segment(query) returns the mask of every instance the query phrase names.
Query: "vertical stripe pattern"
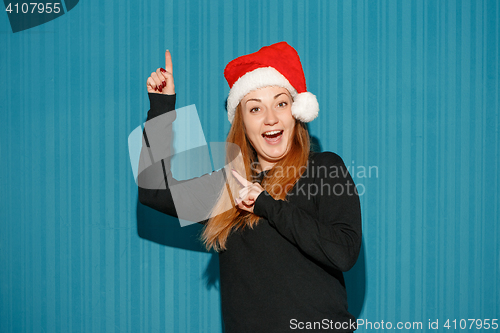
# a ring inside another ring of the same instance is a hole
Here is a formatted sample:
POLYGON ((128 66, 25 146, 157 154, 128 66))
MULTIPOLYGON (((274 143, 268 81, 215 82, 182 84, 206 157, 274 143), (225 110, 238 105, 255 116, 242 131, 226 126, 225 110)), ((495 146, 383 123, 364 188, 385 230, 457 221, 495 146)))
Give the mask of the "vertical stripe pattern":
MULTIPOLYGON (((207 142, 224 142, 229 126, 223 104, 229 90, 222 73, 229 60, 283 39, 296 48, 302 60, 309 90, 319 98, 320 116, 307 127, 318 149, 337 152, 343 159, 360 190, 363 219, 363 251, 355 268, 346 274, 350 308, 357 317, 374 322, 423 322, 423 331, 429 331, 429 320, 444 324, 447 319, 500 319, 499 175, 500 3, 494 0, 421 1, 415 0, 357 1, 206 1, 106 1, 82 0, 69 13, 40 26, 13 35, 6 14, 0 21, 0 37, 3 47, 0 59, 1 174, 0 229, 0 332, 222 332, 216 254, 201 252, 195 238, 200 229, 181 229, 176 220, 138 205, 137 191, 129 161, 127 135, 145 120, 148 104, 145 82, 151 72, 164 65, 164 50, 172 50, 178 108, 195 103, 207 142), (148 226, 155 223, 168 231, 166 244, 138 237, 138 222, 148 226)), ((375 330, 360 326, 360 332, 375 330)))

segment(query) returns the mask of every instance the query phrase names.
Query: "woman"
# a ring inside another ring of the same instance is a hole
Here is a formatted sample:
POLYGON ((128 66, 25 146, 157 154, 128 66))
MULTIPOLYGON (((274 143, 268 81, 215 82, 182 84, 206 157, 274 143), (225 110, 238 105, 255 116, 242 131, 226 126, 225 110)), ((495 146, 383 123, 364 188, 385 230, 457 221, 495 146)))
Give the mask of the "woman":
MULTIPOLYGON (((284 332, 301 330, 350 332, 356 329, 355 318, 348 312, 345 285, 342 272, 349 270, 356 263, 361 243, 361 220, 359 200, 353 181, 340 157, 332 152, 310 153, 308 130, 305 123, 316 118, 319 108, 315 96, 306 91, 304 74, 297 52, 285 42, 264 47, 254 53, 237 58, 227 65, 224 74, 231 88, 227 102, 228 118, 232 125, 226 140, 240 147, 243 166, 232 172, 232 176, 226 175, 224 170, 212 173, 209 177, 225 180, 230 183, 237 179, 242 188, 231 197, 221 195, 232 191, 221 184, 210 217, 206 220, 202 238, 208 250, 213 248, 219 253, 222 314, 226 333, 284 332)), ((178 183, 171 175, 167 158, 147 168, 139 177, 139 199, 143 204, 177 217, 177 209, 169 188, 178 183)), ((148 121, 172 114, 175 107, 175 93, 170 52, 166 51, 166 70, 161 68, 148 77, 147 84, 151 106, 148 116, 148 121)), ((169 142, 169 127, 176 116, 170 116, 160 127, 169 142)), ((145 139, 147 147, 149 134, 146 126, 145 139)), ((146 156, 147 149, 143 148, 142 154, 146 156)))

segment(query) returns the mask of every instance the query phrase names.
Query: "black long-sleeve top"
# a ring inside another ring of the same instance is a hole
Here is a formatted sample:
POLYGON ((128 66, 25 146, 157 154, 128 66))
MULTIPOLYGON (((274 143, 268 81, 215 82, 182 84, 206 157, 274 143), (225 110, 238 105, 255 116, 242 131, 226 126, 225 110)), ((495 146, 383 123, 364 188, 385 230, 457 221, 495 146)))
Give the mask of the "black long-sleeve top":
MULTIPOLYGON (((254 204, 254 213, 262 218, 255 227, 234 231, 229 236, 226 244, 227 250, 219 252, 221 300, 223 319, 226 333, 264 333, 305 331, 310 332, 334 331, 339 332, 349 332, 355 330, 355 318, 348 311, 346 290, 342 272, 350 269, 356 262, 361 244, 361 217, 359 200, 353 181, 340 157, 332 152, 311 153, 307 169, 284 200, 275 200, 265 191, 258 196, 254 204)), ((166 159, 149 167, 139 175, 139 199, 142 204, 173 216, 177 214, 167 183, 175 182, 171 175, 169 163, 166 159), (149 186, 141 188, 141 182, 149 186)), ((161 125, 165 134, 165 143, 171 141, 171 123, 175 118, 175 95, 149 94, 151 106, 147 121, 171 111, 173 116, 161 125)), ((143 146, 141 161, 148 158, 147 148, 143 146)), ((213 172, 211 177, 220 177, 221 173, 213 172)), ((266 171, 258 175, 264 178, 266 171)))

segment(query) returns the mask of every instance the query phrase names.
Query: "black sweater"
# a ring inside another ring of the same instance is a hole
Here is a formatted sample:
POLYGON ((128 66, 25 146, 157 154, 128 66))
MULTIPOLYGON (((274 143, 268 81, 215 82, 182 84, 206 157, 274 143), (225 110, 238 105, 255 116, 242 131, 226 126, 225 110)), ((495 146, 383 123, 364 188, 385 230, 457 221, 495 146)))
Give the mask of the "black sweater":
MULTIPOLYGON (((359 199, 355 191, 354 183, 341 158, 332 152, 311 153, 306 171, 288 194, 286 201, 274 199, 264 190, 255 201, 254 213, 262 218, 253 229, 248 228, 231 232, 226 244, 227 249, 219 254, 222 315, 226 333, 264 333, 304 331, 311 332, 331 331, 348 332, 355 330, 355 318, 348 312, 345 285, 342 272, 350 269, 356 262, 361 244, 361 219, 359 199)), ((167 179, 172 184, 169 161, 166 159, 149 167, 139 175, 139 200, 143 204, 172 216, 177 216, 170 191, 166 185, 167 179), (148 184, 147 189, 141 187, 141 183, 148 184)), ((149 94, 151 106, 147 121, 175 109, 175 95, 149 94)), ((175 118, 175 110, 172 117, 163 124, 167 141, 171 140, 171 123, 175 118)), ((141 155, 141 162, 148 153, 144 146, 141 155)), ((258 176, 265 177, 265 171, 258 176)))

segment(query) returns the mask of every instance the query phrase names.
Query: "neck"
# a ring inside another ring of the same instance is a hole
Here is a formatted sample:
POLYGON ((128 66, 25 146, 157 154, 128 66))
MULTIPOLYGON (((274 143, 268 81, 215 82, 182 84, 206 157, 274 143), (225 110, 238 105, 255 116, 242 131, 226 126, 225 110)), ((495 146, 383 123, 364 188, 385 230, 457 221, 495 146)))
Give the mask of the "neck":
POLYGON ((272 163, 264 160, 260 158, 259 159, 259 164, 257 167, 258 172, 262 172, 270 169, 277 163, 272 163))

